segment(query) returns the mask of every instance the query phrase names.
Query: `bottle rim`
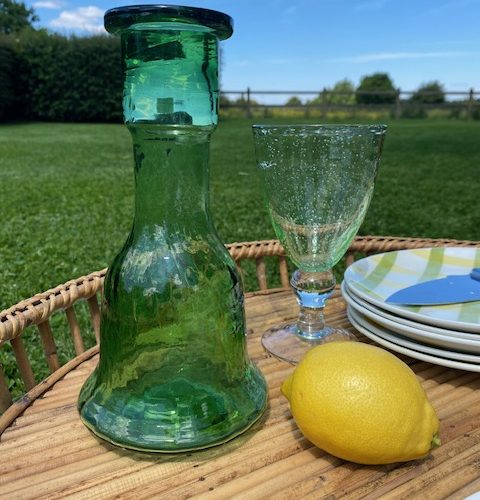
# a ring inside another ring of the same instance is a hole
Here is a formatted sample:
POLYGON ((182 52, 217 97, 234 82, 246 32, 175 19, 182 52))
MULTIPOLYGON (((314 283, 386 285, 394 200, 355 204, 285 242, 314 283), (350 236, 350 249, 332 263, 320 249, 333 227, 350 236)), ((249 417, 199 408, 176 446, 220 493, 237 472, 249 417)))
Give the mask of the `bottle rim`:
POLYGON ((192 7, 160 4, 161 5, 136 5, 113 8, 109 10, 105 13, 104 20, 105 29, 110 33, 116 35, 128 30, 135 26, 144 26, 150 24, 166 23, 187 24, 205 27, 210 30, 221 40, 229 38, 233 32, 233 19, 229 16, 221 12, 208 9, 192 7))
POLYGON ((383 124, 253 124, 252 128, 254 135, 270 135, 291 136, 312 135, 329 136, 373 134, 382 136, 386 134, 387 125, 383 124))

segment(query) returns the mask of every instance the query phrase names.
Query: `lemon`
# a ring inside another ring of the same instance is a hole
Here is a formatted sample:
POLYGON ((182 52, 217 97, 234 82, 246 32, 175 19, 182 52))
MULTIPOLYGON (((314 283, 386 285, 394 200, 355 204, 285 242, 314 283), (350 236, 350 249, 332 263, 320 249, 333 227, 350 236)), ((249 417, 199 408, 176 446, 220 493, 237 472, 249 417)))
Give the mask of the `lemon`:
POLYGON ((339 458, 363 464, 382 464, 406 461, 421 458, 427 455, 432 446, 440 444, 438 436, 439 420, 415 374, 406 364, 392 354, 380 348, 359 342, 331 342, 316 347, 309 351, 291 375, 282 385, 282 393, 288 398, 294 419, 305 437, 318 447, 339 458))

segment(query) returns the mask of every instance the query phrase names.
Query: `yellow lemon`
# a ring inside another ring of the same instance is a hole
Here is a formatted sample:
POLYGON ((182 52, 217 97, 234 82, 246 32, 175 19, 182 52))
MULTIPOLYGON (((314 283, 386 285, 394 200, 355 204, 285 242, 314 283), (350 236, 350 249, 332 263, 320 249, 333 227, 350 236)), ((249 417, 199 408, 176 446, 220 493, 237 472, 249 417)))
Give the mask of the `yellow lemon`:
POLYGON ((406 461, 425 457, 433 446, 440 444, 438 436, 439 422, 434 410, 413 371, 394 355, 380 348, 359 342, 331 342, 316 347, 309 351, 291 375, 282 385, 282 393, 288 398, 294 419, 305 437, 318 447, 340 458, 363 464, 382 464, 406 461))

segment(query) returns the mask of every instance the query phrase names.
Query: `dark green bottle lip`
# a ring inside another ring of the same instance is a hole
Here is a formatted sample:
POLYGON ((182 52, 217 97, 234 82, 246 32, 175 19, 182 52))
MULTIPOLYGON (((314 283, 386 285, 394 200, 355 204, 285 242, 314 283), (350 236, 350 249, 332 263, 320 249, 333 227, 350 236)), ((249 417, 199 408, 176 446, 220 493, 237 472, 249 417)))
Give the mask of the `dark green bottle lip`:
POLYGON ((231 17, 223 13, 209 9, 170 5, 135 5, 110 9, 105 13, 104 20, 104 24, 107 31, 112 34, 118 34, 136 24, 153 23, 164 23, 171 22, 205 26, 213 30, 213 31, 220 40, 228 39, 233 33, 233 21, 231 17))

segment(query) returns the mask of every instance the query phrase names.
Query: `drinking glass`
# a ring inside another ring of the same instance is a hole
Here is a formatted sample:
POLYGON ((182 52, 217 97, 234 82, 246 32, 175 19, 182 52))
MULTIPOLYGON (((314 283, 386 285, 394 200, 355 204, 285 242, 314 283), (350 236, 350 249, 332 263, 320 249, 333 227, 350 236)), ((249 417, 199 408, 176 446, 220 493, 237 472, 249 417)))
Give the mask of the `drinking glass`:
POLYGON ((262 179, 268 209, 275 232, 290 258, 297 268, 291 277, 291 285, 298 301, 300 310, 297 322, 274 327, 263 334, 262 343, 266 350, 280 359, 296 364, 311 347, 333 340, 355 340, 354 336, 346 330, 325 324, 323 311, 327 300, 332 293, 336 284, 332 268, 344 255, 364 219, 373 193, 386 126, 378 125, 253 125, 256 160, 262 179))

